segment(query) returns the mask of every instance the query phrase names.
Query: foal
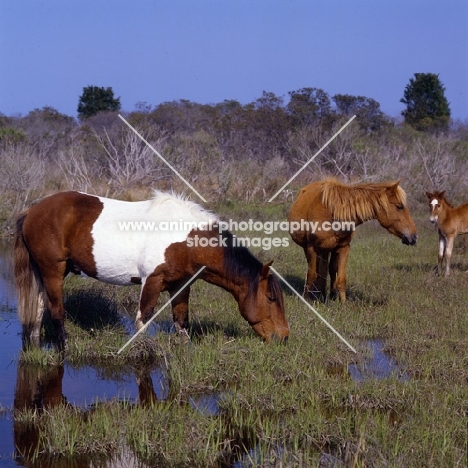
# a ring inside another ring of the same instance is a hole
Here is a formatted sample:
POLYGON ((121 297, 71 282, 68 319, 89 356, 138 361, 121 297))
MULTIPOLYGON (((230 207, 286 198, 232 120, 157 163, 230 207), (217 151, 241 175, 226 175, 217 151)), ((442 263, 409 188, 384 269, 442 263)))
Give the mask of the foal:
POLYGON ((450 263, 454 242, 457 235, 468 233, 468 202, 455 207, 445 198, 445 191, 436 191, 433 193, 425 192, 429 200, 430 216, 430 222, 436 225, 439 237, 438 266, 437 268, 438 274, 442 274, 442 265, 445 258, 445 268, 444 277, 449 276, 450 270, 450 263))

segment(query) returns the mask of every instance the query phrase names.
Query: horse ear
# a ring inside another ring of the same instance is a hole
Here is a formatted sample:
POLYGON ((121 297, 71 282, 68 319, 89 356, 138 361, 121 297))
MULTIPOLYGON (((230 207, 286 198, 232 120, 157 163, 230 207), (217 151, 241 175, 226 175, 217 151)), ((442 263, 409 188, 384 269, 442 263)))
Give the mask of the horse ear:
POLYGON ((268 268, 272 265, 273 261, 272 259, 271 261, 262 266, 262 269, 260 274, 260 278, 262 279, 267 278, 270 273, 270 268, 268 268))
POLYGON ((428 199, 430 199, 434 198, 434 195, 431 193, 427 191, 426 190, 426 195, 428 199))
POLYGON ((389 193, 395 194, 397 190, 399 185, 400 185, 401 180, 398 180, 392 185, 387 189, 391 192, 389 193))

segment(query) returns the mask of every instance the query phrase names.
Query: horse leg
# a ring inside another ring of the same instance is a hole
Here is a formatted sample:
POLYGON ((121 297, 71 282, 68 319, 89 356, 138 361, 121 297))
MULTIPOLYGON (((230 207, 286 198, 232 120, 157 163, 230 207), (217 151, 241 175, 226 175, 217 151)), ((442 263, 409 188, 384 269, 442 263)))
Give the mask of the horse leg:
POLYGON ((350 251, 350 245, 343 247, 336 250, 332 253, 332 258, 330 262, 330 276, 332 276, 332 272, 333 270, 334 280, 331 286, 331 293, 334 297, 338 294, 341 302, 344 303, 346 302, 346 266, 350 251))
POLYGON ((303 248, 304 250, 308 265, 308 268, 306 276, 306 281, 304 287, 303 296, 312 300, 319 299, 318 290, 316 285, 317 275, 317 256, 315 251, 313 247, 309 246, 303 248))
POLYGON ((43 319, 44 311, 45 310, 44 293, 40 292, 38 299, 38 303, 37 312, 34 324, 31 331, 29 339, 32 345, 38 348, 40 347, 40 336, 43 319))
POLYGON ((150 317, 158 300, 160 292, 163 288, 162 279, 160 276, 149 276, 144 282, 142 288, 140 298, 139 309, 136 316, 135 323, 137 330, 141 329, 150 317))
POLYGON ((324 250, 317 250, 317 272, 316 287, 320 294, 321 300, 325 300, 327 296, 327 280, 328 274, 329 256, 329 252, 324 250))
POLYGON ((183 332, 188 328, 189 322, 188 318, 189 314, 189 307, 188 307, 190 291, 190 286, 186 286, 175 298, 174 295, 179 291, 182 284, 178 283, 176 285, 169 287, 169 292, 171 299, 172 310, 174 323, 176 329, 179 333, 183 332))
POLYGON ((441 234, 443 233, 439 232, 439 241, 438 260, 437 271, 438 275, 442 275, 442 269, 443 263, 446 253, 446 243, 447 245, 446 238, 441 234))
POLYGON ((65 270, 65 262, 60 262, 59 271, 53 274, 43 274, 43 283, 45 291, 46 301, 46 306, 50 313, 51 319, 57 334, 57 346, 62 352, 66 347, 66 335, 64 326, 65 312, 63 301, 63 274, 65 270))
POLYGON ((446 240, 445 259, 445 272, 444 277, 448 277, 450 273, 450 264, 453 247, 455 238, 455 236, 451 236, 446 240))
POLYGON ((338 255, 336 251, 332 251, 330 257, 329 265, 330 287, 330 297, 331 299, 335 299, 337 295, 336 282, 337 273, 338 269, 338 255))

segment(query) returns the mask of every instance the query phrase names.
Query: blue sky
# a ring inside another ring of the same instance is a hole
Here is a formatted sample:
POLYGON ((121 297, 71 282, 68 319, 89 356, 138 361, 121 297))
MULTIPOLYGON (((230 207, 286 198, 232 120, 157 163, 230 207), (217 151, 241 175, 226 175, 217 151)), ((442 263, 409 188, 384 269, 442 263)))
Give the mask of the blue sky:
POLYGON ((133 111, 137 102, 146 102, 153 106, 168 101, 186 99, 200 103, 216 103, 231 99, 247 104, 262 96, 263 90, 288 99, 288 92, 305 87, 321 88, 331 96, 337 93, 365 96, 377 100, 386 114, 397 117, 405 106, 399 102, 410 79, 417 72, 436 73, 444 85, 454 119, 468 119, 468 0, 118 0, 0 0, 0 112, 6 115, 26 114, 33 109, 51 106, 63 113, 74 116, 83 87, 90 85, 112 87, 116 97, 120 97, 123 111, 133 111))

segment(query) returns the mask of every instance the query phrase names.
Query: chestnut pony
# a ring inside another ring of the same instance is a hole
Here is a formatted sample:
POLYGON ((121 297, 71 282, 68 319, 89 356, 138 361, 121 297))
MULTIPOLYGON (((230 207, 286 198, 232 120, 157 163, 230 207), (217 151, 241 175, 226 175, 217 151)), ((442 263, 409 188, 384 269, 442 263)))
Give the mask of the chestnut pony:
POLYGON ((294 242, 303 248, 308 264, 304 295, 312 299, 325 299, 327 288, 327 272, 331 281, 331 297, 338 295, 342 303, 346 302, 346 265, 350 251, 350 244, 354 234, 355 227, 369 220, 375 219, 391 233, 397 236, 407 245, 414 245, 417 240, 416 228, 406 204, 406 195, 398 182, 364 183, 346 185, 332 178, 314 182, 302 188, 291 208, 288 217, 290 233, 294 242))
POLYGON ((436 191, 433 193, 425 192, 429 200, 430 218, 430 222, 436 225, 438 233, 439 239, 438 264, 437 269, 438 274, 441 274, 444 260, 445 260, 445 269, 444 276, 447 277, 450 273, 450 264, 454 241, 457 235, 468 233, 468 202, 455 207, 445 198, 445 191, 436 191))
POLYGON ((54 194, 33 205, 18 217, 15 237, 14 263, 19 315, 23 328, 23 341, 39 347, 41 325, 44 309, 48 309, 57 332, 59 349, 64 349, 66 342, 64 325, 63 282, 68 273, 80 274, 117 285, 142 284, 136 324, 140 329, 151 316, 161 291, 168 291, 172 299, 171 305, 176 328, 180 330, 188 328, 188 306, 190 289, 188 285, 178 296, 173 297, 189 279, 205 266, 199 277, 230 292, 238 302, 240 312, 256 333, 268 342, 274 337, 285 339, 289 332, 285 316, 283 297, 278 278, 270 272, 269 264, 263 265, 244 247, 236 246, 231 233, 218 230, 216 217, 198 205, 174 194, 155 192, 153 199, 139 202, 125 202, 71 191, 54 194))

